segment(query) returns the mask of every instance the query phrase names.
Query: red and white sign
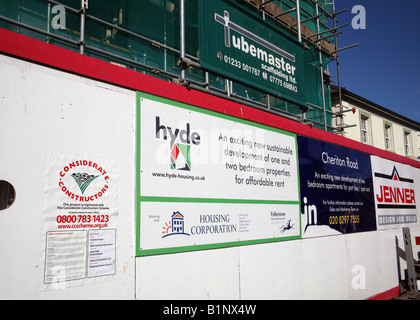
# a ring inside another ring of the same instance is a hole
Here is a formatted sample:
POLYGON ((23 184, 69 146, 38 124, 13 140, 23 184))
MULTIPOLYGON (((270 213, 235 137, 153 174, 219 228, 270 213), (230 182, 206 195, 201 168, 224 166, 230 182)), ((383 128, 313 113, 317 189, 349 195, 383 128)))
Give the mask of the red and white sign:
POLYGON ((420 185, 419 173, 419 169, 403 164, 384 159, 376 156, 371 156, 373 181, 375 196, 375 207, 377 219, 377 229, 383 229, 417 225, 418 219, 418 206, 416 200, 416 188, 420 185))

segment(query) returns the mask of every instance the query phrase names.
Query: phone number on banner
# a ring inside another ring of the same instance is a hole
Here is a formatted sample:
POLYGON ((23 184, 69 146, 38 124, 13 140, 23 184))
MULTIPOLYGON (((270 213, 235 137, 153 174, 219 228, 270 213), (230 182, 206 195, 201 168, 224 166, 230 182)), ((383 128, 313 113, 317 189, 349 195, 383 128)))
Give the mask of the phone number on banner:
POLYGON ((63 228, 67 229, 76 228, 102 228, 108 226, 109 219, 109 215, 57 215, 56 222, 60 225, 58 226, 61 230, 63 228))

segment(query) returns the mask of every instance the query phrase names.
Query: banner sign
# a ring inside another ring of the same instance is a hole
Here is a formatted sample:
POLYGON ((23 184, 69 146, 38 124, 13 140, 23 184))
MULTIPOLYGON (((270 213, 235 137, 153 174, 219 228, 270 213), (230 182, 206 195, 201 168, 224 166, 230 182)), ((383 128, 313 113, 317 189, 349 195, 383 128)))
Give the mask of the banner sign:
POLYGON ((304 67, 303 48, 300 43, 252 12, 248 12, 244 7, 231 1, 200 1, 200 63, 203 68, 249 86, 291 102, 306 107, 304 87, 304 67))
MULTIPOLYGON (((346 147, 302 136, 227 115, 139 92, 137 98, 138 121, 137 126, 137 236, 136 254, 140 256, 226 247, 332 235, 371 231, 417 224, 417 210, 416 196, 419 192, 420 170, 407 165, 381 158, 346 147)), ((55 241, 56 234, 51 239, 55 241)))
POLYGON ((118 187, 119 173, 118 166, 115 160, 89 156, 49 152, 46 156, 44 172, 44 181, 40 260, 45 267, 40 269, 40 290, 44 291, 97 282, 116 278, 117 234, 119 219, 118 187))
POLYGON ((410 226, 417 223, 417 217, 418 209, 416 201, 416 187, 420 184, 418 171, 420 170, 407 165, 373 156, 371 157, 372 165, 372 172, 374 184, 375 196, 375 206, 377 218, 378 229, 383 229, 399 227, 410 226))
POLYGON ((370 159, 370 155, 359 151, 313 139, 299 136, 298 138, 301 191, 302 219, 302 237, 308 237, 349 233, 376 230, 376 223, 374 205, 374 195, 370 159))
POLYGON ((138 179, 138 204, 137 255, 185 251, 300 238, 300 210, 296 135, 254 123, 138 92, 138 161, 137 165, 138 179))

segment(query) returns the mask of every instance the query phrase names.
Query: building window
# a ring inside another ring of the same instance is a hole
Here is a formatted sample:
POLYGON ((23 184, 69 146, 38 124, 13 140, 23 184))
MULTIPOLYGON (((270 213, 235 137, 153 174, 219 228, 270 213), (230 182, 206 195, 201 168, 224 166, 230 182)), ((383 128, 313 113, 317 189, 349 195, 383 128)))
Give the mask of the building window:
POLYGON ((369 117, 365 115, 361 115, 361 142, 366 144, 369 143, 369 117))
POLYGON ((385 144, 385 149, 387 150, 391 150, 392 148, 392 128, 391 124, 387 123, 386 122, 384 126, 385 144))
POLYGON ((404 130, 404 144, 405 156, 410 156, 411 154, 411 136, 411 132, 406 130, 404 130))

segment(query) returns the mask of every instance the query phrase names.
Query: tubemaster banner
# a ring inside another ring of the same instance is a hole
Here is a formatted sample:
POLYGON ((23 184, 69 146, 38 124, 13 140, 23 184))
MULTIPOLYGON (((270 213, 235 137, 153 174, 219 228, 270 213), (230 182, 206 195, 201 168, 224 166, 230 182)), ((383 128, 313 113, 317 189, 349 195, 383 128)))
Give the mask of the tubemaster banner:
POLYGON ((200 1, 200 64, 204 68, 249 86, 268 92, 273 95, 305 107, 307 106, 305 96, 303 45, 289 35, 265 21, 256 14, 249 12, 241 5, 230 1, 200 1))

